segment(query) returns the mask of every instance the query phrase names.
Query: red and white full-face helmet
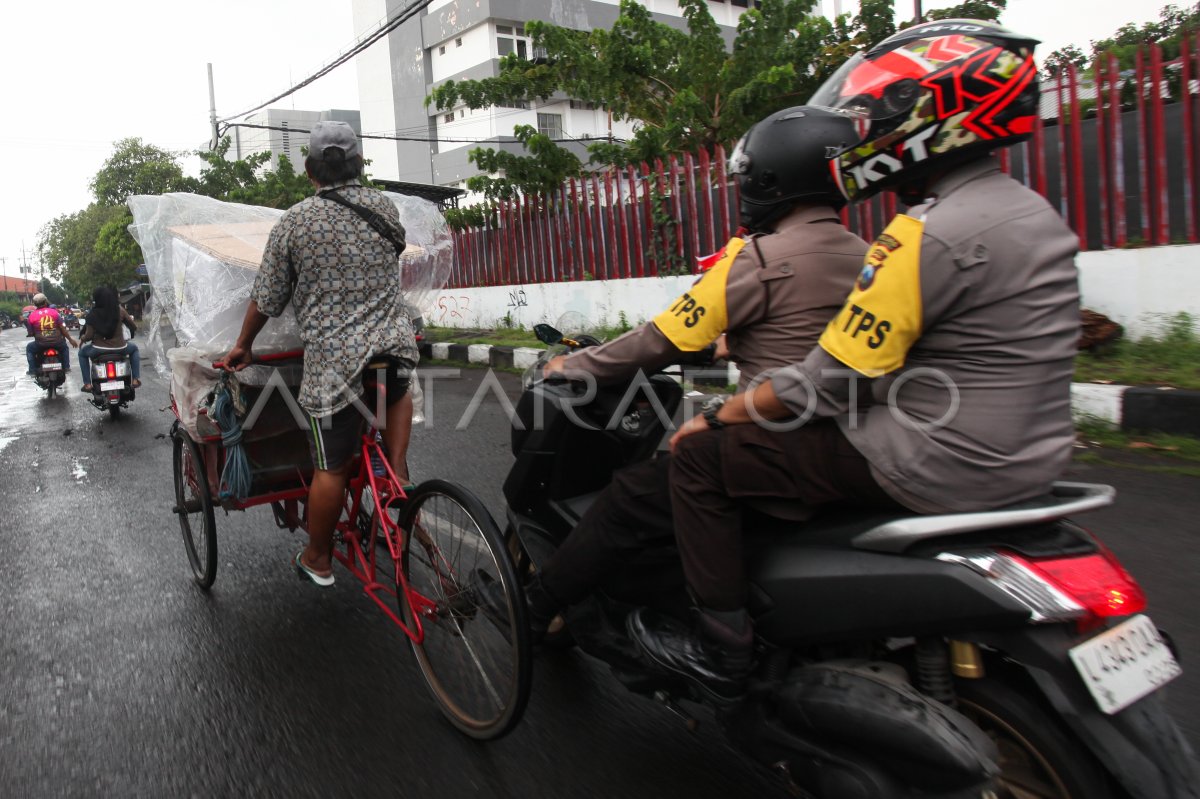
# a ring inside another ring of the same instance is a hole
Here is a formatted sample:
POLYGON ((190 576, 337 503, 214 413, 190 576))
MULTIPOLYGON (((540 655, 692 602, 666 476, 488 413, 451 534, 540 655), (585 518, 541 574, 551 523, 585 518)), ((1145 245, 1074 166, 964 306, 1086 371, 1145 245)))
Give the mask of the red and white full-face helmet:
POLYGON ((863 200, 883 189, 907 183, 930 172, 980 155, 985 151, 1023 141, 1031 135, 1038 108, 1037 70, 1032 55, 1038 40, 1018 35, 996 24, 977 20, 954 19, 923 23, 901 31, 868 50, 849 59, 814 95, 807 104, 843 112, 855 119, 860 141, 834 155, 829 166, 842 192, 851 203, 863 200))

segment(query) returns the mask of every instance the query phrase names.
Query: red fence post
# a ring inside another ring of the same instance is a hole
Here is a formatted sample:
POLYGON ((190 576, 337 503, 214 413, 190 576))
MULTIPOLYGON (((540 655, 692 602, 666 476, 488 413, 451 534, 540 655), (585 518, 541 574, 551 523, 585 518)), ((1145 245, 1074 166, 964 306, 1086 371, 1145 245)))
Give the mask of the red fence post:
POLYGON ((1097 165, 1100 244, 1102 249, 1111 246, 1110 223, 1108 212, 1109 202, 1109 173, 1108 152, 1113 144, 1107 137, 1107 121, 1108 113, 1105 108, 1104 88, 1107 75, 1102 59, 1098 58, 1093 62, 1093 77, 1096 100, 1096 121, 1097 165))
POLYGON ((718 142, 714 151, 717 176, 716 181, 719 207, 720 237, 722 243, 730 238, 732 231, 730 224, 728 186, 728 177, 726 173, 726 158, 724 149, 718 142))
POLYGON ((627 205, 629 212, 629 223, 632 233, 634 262, 636 266, 636 277, 645 277, 645 265, 643 247, 642 226, 639 222, 639 203, 637 191, 636 169, 631 165, 627 167, 627 174, 629 190, 629 201, 627 205))
POLYGON ((656 276, 662 273, 659 255, 656 250, 654 244, 657 235, 654 222, 651 173, 649 165, 645 162, 641 162, 640 168, 642 179, 644 183, 642 198, 644 225, 646 232, 646 256, 651 276, 656 276))
POLYGON ((612 170, 606 170, 604 176, 604 190, 605 198, 604 211, 608 257, 609 266, 607 275, 611 278, 627 277, 627 273, 623 268, 617 241, 616 219, 612 185, 612 170))
POLYGON ((1196 210, 1193 204, 1193 182, 1195 175, 1195 155, 1194 126, 1191 85, 1192 38, 1189 31, 1185 30, 1181 34, 1179 59, 1180 63, 1184 169, 1183 170, 1183 206, 1186 241, 1197 242, 1196 210))
POLYGON ((1078 76, 1074 64, 1068 64, 1068 71, 1070 106, 1071 164, 1072 207, 1076 232, 1079 239, 1081 252, 1088 250, 1087 223, 1087 212, 1085 194, 1081 129, 1082 125, 1081 107, 1078 98, 1078 76))
MULTIPOLYGON (((695 259, 708 253, 701 248, 699 229, 700 222, 699 218, 698 201, 695 191, 696 181, 696 169, 695 162, 690 153, 685 154, 683 166, 684 172, 682 183, 686 205, 684 216, 688 224, 690 231, 689 241, 691 258, 695 259)), ((688 271, 695 271, 690 267, 688 271)))
POLYGON ((702 203, 703 225, 705 236, 703 254, 716 252, 717 246, 714 235, 715 226, 713 209, 712 192, 711 162, 707 150, 702 148, 699 153, 698 189, 702 192, 701 197, 702 203))
MULTIPOLYGON (((670 198, 667 210, 673 222, 664 233, 663 244, 664 254, 674 251, 678 263, 684 262, 685 245, 683 233, 685 218, 683 194, 681 188, 681 167, 676 156, 670 156, 667 163, 665 188, 660 178, 659 186, 661 194, 670 198), (670 241, 665 237, 670 236, 670 241)), ((655 162, 661 172, 662 166, 660 162, 655 162)))
POLYGON ((1056 111, 1058 142, 1059 166, 1058 174, 1060 202, 1060 216, 1069 224, 1070 216, 1068 164, 1067 137, 1065 127, 1066 88, 1064 84, 1064 71, 1060 69, 1056 76, 1056 111))
POLYGON ((1045 137, 1044 126, 1041 115, 1039 101, 1039 112, 1034 119, 1032 168, 1033 178, 1031 183, 1037 192, 1044 198, 1048 196, 1047 191, 1045 157, 1045 137))
POLYGON ((1138 147, 1138 157, 1140 181, 1140 217, 1143 245, 1151 243, 1151 226, 1150 199, 1151 187, 1149 145, 1149 116, 1146 111, 1145 92, 1145 84, 1146 78, 1144 66, 1143 49, 1139 49, 1136 54, 1135 65, 1136 107, 1137 112, 1136 116, 1138 147))
POLYGON ((1151 92, 1150 97, 1150 118, 1149 122, 1151 134, 1150 143, 1151 149, 1154 192, 1151 200, 1152 218, 1156 224, 1153 232, 1155 245, 1166 245, 1170 242, 1168 189, 1167 182, 1167 162, 1163 90, 1165 84, 1163 71, 1160 45, 1156 42, 1150 45, 1151 92))
POLYGON ((1112 159, 1113 223, 1114 245, 1119 248, 1125 247, 1127 243, 1128 200, 1125 189, 1124 152, 1122 113, 1120 101, 1120 72, 1115 54, 1109 53, 1106 57, 1110 79, 1109 94, 1111 108, 1109 141, 1112 142, 1111 155, 1112 159))

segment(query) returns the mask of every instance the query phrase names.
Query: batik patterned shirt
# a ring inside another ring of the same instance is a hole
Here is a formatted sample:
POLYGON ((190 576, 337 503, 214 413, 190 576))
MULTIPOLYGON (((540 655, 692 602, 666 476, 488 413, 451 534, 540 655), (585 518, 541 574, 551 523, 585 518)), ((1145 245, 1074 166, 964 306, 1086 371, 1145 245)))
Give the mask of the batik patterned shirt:
POLYGON ((382 214, 402 232, 398 208, 380 192, 349 182, 322 188, 315 197, 308 198, 288 209, 271 231, 251 294, 261 312, 272 317, 280 315, 290 301, 293 305, 306 351, 299 400, 300 406, 317 418, 339 411, 362 393, 362 370, 372 356, 389 354, 413 368, 419 359, 412 322, 401 291, 399 261, 395 248, 354 211, 320 195, 335 187, 344 198, 382 214))

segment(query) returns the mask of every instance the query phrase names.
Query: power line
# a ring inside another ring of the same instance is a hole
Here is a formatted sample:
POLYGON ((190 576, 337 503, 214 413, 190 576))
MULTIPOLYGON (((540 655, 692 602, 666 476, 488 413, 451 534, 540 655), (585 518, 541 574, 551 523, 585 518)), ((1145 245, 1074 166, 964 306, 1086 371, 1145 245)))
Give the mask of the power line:
MULTIPOLYGON (((412 137, 376 134, 360 134, 359 138, 366 139, 434 143, 480 143, 494 140, 498 137, 466 138, 446 138, 412 137)), ((292 127, 275 126, 246 123, 232 123, 225 127, 230 128, 235 127, 289 132, 290 133, 309 133, 309 130, 292 127)), ((610 141, 617 143, 626 143, 624 139, 614 137, 602 136, 587 138, 565 136, 561 138, 551 138, 551 142, 587 142, 610 141)))
POLYGON ((245 111, 219 119, 217 123, 226 123, 234 119, 248 115, 292 94, 302 88, 314 82, 348 61, 357 55, 428 6, 433 0, 419 0, 401 10, 392 20, 388 21, 378 30, 339 56, 312 75, 284 92, 268 100, 245 111))

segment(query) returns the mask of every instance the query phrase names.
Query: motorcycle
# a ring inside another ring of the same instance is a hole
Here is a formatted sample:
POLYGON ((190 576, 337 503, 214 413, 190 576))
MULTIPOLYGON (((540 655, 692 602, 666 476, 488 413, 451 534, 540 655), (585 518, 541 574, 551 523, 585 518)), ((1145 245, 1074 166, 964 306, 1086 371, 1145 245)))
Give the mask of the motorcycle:
POLYGON ((46 391, 49 397, 54 398, 65 381, 65 373, 61 350, 68 345, 64 344, 36 347, 34 353, 34 380, 40 388, 46 391))
POLYGON ((93 345, 93 352, 90 365, 92 390, 90 401, 98 410, 107 410, 113 420, 118 418, 122 410, 135 399, 135 390, 132 384, 132 368, 130 356, 123 347, 117 348, 107 348, 93 345))
MULTIPOLYGON (((1162 686, 1180 673, 1174 645, 1144 612, 1145 595, 1115 557, 1090 533, 1066 517, 1112 503, 1115 491, 1106 485, 1061 483, 1038 501, 981 513, 923 515, 830 508, 801 525, 747 509, 745 548, 756 630, 756 665, 743 698, 723 701, 647 668, 625 630, 624 617, 639 604, 679 616, 689 605, 677 553, 671 545, 640 555, 590 599, 564 611, 565 631, 549 633, 546 646, 573 644, 607 662, 627 688, 657 700, 694 725, 681 700, 709 706, 732 744, 779 775, 793 794, 811 799, 1026 799, 1168 799, 1200 796, 1197 769, 1189 746, 1165 710, 1162 686)), ((504 484, 510 545, 524 574, 530 574, 555 551, 620 467, 653 455, 683 397, 679 382, 662 373, 601 389, 541 375, 542 360, 527 372, 511 439, 515 462, 504 484)), ((596 341, 541 325, 535 331, 548 344, 578 348, 596 341)))

